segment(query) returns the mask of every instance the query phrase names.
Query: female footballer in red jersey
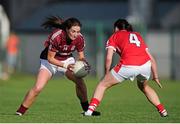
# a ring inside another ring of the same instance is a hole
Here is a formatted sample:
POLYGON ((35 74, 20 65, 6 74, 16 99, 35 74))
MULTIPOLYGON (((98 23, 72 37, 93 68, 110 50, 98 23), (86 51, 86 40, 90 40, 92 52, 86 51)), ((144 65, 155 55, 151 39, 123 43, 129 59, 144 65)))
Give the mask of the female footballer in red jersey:
POLYGON ((85 112, 84 115, 89 116, 91 116, 93 111, 94 111, 99 104, 103 97, 104 93, 107 89, 128 79, 133 81, 135 77, 136 79, 137 77, 137 84, 140 90, 142 91, 149 101, 151 103, 156 107, 162 117, 163 117, 167 116, 167 112, 163 105, 161 104, 157 94, 156 93, 148 84, 148 79, 150 78, 151 72, 152 71, 153 80, 161 87, 162 87, 159 81, 155 59, 152 56, 148 51, 148 49, 144 41, 139 33, 135 32, 133 32, 132 26, 124 19, 118 19, 114 24, 114 33, 109 39, 106 46, 107 50, 106 59, 106 63, 105 67, 106 73, 104 79, 101 80, 97 86, 95 90, 93 98, 92 98, 89 106, 88 111, 85 112), (120 60, 118 64, 110 71, 110 67, 112 62, 113 53, 116 52, 120 55, 120 60))
MULTIPOLYGON (((70 18, 64 21, 60 18, 55 16, 54 16, 47 18, 47 19, 42 25, 45 29, 50 28, 48 29, 52 29, 52 33, 50 34, 48 38, 45 42, 45 49, 41 52, 40 59, 40 67, 36 82, 34 86, 28 91, 21 105, 17 111, 16 112, 17 115, 23 115, 26 111, 32 104, 35 100, 35 99, 55 73, 58 72, 64 73, 67 78, 75 83, 77 97, 79 98, 83 111, 87 111, 89 105, 87 95, 87 91, 86 86, 83 79, 81 78, 76 78, 73 74, 71 70, 73 67, 74 62, 75 64, 75 59, 72 54, 75 51, 79 52, 78 53, 78 59, 86 62, 84 54, 84 49, 85 45, 83 36, 80 32, 81 28, 81 24, 79 20, 75 18, 70 18)), ((100 115, 100 113, 95 111, 92 115, 100 115)))

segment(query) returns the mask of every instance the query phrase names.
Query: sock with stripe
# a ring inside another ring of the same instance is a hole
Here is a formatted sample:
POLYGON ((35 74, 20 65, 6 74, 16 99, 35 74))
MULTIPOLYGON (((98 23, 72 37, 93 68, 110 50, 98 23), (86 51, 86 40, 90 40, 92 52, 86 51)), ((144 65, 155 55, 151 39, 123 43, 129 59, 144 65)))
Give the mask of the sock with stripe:
POLYGON ((156 106, 157 110, 160 112, 161 112, 165 109, 163 105, 164 104, 160 104, 156 106))
POLYGON ((88 111, 85 113, 88 113, 89 115, 93 115, 92 114, 95 110, 98 105, 99 105, 100 101, 98 99, 94 98, 92 98, 90 104, 88 108, 88 111))

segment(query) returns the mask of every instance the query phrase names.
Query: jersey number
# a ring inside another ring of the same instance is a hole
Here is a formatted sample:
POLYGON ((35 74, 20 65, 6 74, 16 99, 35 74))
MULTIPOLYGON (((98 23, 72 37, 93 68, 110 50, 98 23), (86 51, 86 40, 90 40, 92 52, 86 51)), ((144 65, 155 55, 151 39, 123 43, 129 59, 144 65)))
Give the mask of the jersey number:
POLYGON ((132 43, 136 44, 137 47, 140 47, 140 40, 139 42, 138 38, 136 34, 132 34, 131 32, 129 40, 131 44, 132 43))

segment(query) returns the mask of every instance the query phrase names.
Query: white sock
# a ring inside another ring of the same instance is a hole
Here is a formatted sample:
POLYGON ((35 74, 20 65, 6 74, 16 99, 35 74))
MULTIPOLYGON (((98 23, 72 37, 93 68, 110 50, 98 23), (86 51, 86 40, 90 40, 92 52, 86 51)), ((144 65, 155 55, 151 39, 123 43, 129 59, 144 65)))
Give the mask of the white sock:
POLYGON ((86 117, 87 116, 91 116, 93 112, 94 111, 88 110, 85 112, 86 117))

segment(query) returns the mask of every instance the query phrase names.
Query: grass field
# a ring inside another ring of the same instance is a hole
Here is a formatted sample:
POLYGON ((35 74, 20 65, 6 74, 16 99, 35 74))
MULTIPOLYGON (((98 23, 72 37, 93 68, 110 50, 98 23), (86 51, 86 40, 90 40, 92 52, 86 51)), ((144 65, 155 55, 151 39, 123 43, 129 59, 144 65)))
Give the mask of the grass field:
MULTIPOLYGON (((131 83, 132 82, 127 81, 120 85, 115 86, 107 91, 103 100, 97 110, 103 114, 99 117, 84 117, 80 114, 82 111, 78 100, 75 94, 74 84, 68 80, 64 78, 57 78, 57 77, 50 81, 43 91, 38 97, 36 101, 24 116, 20 117, 13 114, 19 106, 22 101, 25 94, 30 87, 34 84, 35 78, 34 76, 23 75, 18 74, 13 76, 9 81, 5 81, 0 80, 0 123, 23 123, 67 123, 65 122, 74 123, 100 123, 98 122, 107 123, 176 123, 180 122, 180 81, 162 80, 163 89, 161 89, 151 81, 150 84, 157 92, 161 99, 162 103, 164 103, 167 110, 168 110, 169 116, 165 118, 160 117, 159 114, 153 106, 148 102, 144 96, 138 89, 135 82, 131 83)), ((88 96, 90 100, 94 89, 98 80, 93 78, 89 77, 85 78, 88 89, 88 96)))

